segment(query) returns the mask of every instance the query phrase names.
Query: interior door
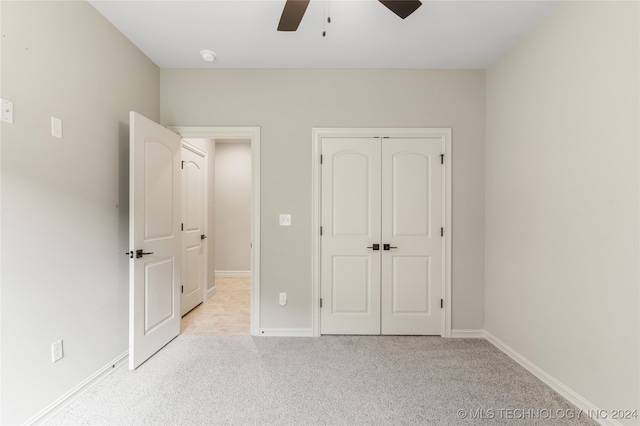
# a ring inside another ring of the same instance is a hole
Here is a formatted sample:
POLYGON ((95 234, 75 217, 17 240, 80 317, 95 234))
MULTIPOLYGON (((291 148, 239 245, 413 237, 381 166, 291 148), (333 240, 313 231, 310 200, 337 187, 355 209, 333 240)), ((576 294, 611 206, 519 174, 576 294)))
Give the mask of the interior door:
POLYGON ((443 222, 442 209, 442 170, 440 162, 442 147, 441 138, 322 138, 322 178, 321 296, 322 300, 320 334, 360 334, 437 335, 441 334, 441 309, 443 242, 440 230, 443 222))
POLYGON ((206 216, 205 188, 206 162, 204 156, 184 146, 182 147, 182 244, 181 315, 184 315, 204 301, 204 292, 206 272, 206 234, 205 230, 206 216))
POLYGON ((180 275, 180 136, 137 113, 130 112, 130 298, 129 341, 129 369, 136 368, 180 333, 179 281, 180 275))
POLYGON ((323 229, 321 255, 321 290, 322 298, 321 333, 326 334, 380 334, 380 212, 380 138, 322 138, 323 167, 322 180, 322 223, 323 229))
POLYGON ((442 216, 442 170, 440 161, 442 150, 441 138, 423 139, 384 139, 382 145, 382 237, 383 249, 382 260, 381 333, 397 335, 439 335, 441 331, 441 310, 440 306, 442 279, 443 240, 441 236, 442 216))

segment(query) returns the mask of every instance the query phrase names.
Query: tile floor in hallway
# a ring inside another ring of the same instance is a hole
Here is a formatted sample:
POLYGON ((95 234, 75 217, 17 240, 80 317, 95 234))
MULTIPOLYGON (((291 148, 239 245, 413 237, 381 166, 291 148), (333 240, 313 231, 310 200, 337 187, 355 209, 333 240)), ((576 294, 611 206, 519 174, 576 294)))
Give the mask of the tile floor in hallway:
POLYGON ((250 335, 250 278, 216 278, 216 294, 206 302, 197 307, 182 318, 181 327, 181 333, 188 334, 233 335, 250 335))

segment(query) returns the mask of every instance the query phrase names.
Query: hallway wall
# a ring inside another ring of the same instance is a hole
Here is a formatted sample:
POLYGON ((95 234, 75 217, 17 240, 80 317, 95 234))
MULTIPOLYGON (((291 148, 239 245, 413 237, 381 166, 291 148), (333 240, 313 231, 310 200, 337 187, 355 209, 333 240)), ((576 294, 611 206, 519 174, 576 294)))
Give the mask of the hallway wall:
POLYGON ((214 210, 215 232, 215 248, 216 252, 215 269, 217 273, 242 272, 250 273, 251 217, 251 159, 251 141, 241 142, 216 141, 215 156, 215 197, 214 210))

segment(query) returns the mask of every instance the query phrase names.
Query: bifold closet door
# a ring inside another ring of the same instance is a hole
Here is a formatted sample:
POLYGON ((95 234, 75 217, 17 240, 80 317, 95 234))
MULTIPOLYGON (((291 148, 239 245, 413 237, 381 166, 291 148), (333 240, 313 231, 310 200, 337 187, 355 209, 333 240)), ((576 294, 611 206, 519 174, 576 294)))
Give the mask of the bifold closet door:
POLYGON ((442 254, 442 170, 440 158, 442 151, 442 139, 384 139, 382 143, 382 205, 382 243, 389 245, 389 249, 382 252, 381 278, 381 334, 404 335, 440 335, 441 330, 442 254))
POLYGON ((321 318, 321 334, 380 334, 380 263, 381 251, 373 249, 373 244, 379 244, 381 228, 380 217, 381 142, 379 138, 325 138, 322 142, 322 208, 321 291, 323 303, 321 318))

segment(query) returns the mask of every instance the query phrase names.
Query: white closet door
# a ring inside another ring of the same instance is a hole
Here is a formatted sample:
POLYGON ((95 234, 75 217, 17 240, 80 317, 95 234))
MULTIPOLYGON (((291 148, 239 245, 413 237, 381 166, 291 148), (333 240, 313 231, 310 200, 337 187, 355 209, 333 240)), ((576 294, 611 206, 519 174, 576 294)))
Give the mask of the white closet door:
POLYGON ((380 156, 380 139, 368 138, 324 138, 322 142, 322 207, 321 292, 323 304, 321 319, 321 334, 380 334, 380 263, 381 251, 368 248, 380 243, 380 177, 381 173, 380 156))
POLYGON ((323 233, 321 241, 321 334, 360 334, 439 335, 441 331, 441 300, 443 272, 443 239, 441 235, 443 201, 441 155, 442 143, 440 138, 383 139, 377 138, 322 138, 322 219, 323 233))
POLYGON ((381 298, 382 320, 382 334, 405 335, 439 335, 441 331, 441 308, 443 241, 441 236, 442 216, 442 170, 440 162, 442 143, 440 138, 422 139, 385 139, 382 144, 382 244, 389 244, 389 249, 382 251, 382 294, 381 298))

